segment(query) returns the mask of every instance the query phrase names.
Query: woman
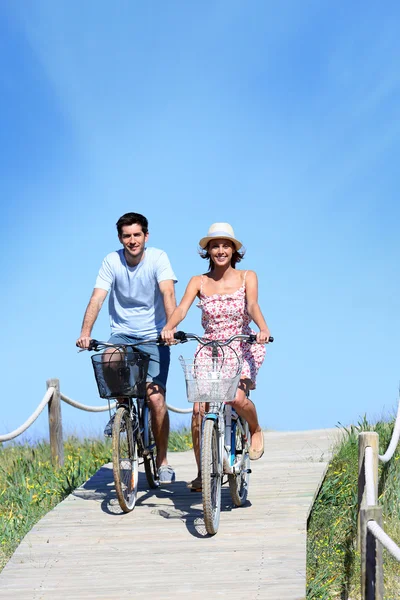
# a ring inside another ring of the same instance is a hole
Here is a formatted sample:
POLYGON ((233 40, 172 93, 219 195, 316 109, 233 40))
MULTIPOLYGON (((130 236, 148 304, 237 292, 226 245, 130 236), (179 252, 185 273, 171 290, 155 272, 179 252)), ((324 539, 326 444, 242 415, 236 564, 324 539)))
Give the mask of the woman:
MULTIPOLYGON (((254 333, 248 325, 252 320, 258 326, 257 345, 250 345, 244 342, 235 341, 231 344, 243 359, 241 377, 234 403, 235 411, 248 422, 251 436, 251 444, 249 452, 250 459, 255 460, 260 459, 264 452, 264 440, 262 430, 259 424, 255 406, 246 396, 247 390, 255 388, 257 372, 265 357, 265 348, 262 344, 268 343, 270 332, 258 304, 258 285, 256 273, 252 271, 236 270, 236 264, 242 260, 244 253, 240 251, 242 243, 236 239, 232 227, 227 223, 214 223, 210 228, 206 237, 200 239, 201 257, 209 260, 209 269, 207 273, 192 277, 188 285, 182 300, 171 316, 161 333, 163 340, 169 344, 174 344, 174 329, 185 317, 195 298, 199 297, 205 338, 224 340, 236 334, 247 334, 254 333)), ((200 437, 201 423, 204 412, 204 404, 194 403, 192 420, 192 438, 198 470, 197 476, 188 486, 194 491, 201 491, 200 452, 200 437)))

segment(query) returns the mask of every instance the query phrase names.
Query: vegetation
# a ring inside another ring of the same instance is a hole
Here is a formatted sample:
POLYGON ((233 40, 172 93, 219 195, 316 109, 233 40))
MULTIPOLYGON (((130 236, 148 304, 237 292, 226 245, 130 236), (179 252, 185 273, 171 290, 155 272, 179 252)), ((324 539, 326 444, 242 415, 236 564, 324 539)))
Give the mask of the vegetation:
MULTIPOLYGON (((111 461, 111 440, 107 438, 103 440, 79 439, 75 437, 69 437, 64 444, 65 462, 64 466, 58 470, 52 467, 50 448, 48 442, 41 442, 34 445, 24 444, 0 445, 0 570, 2 569, 22 539, 36 522, 77 487, 83 483, 104 464, 111 461)), ((184 429, 180 431, 172 431, 170 436, 169 451, 186 450, 192 448, 190 430, 184 429)))
MULTIPOLYGON (((360 597, 360 557, 357 545, 357 511, 358 493, 357 489, 358 471, 358 432, 363 431, 376 431, 379 435, 381 453, 385 452, 391 438, 394 423, 379 422, 372 426, 365 418, 358 425, 343 429, 344 437, 330 464, 324 481, 314 506, 309 522, 307 549, 307 598, 327 600, 344 599, 358 600, 360 597)), ((386 465, 379 464, 379 503, 383 508, 384 528, 387 534, 398 543, 400 542, 400 496, 399 492, 400 472, 400 448, 386 465)), ((385 598, 390 599, 397 597, 400 584, 400 564, 384 549, 384 558, 385 598)))

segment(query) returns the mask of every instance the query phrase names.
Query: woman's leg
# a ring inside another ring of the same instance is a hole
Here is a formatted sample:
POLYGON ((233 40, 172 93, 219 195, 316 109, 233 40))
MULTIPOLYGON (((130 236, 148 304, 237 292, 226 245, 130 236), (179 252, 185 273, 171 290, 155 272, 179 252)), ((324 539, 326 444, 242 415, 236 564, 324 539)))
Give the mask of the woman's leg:
POLYGON ((191 421, 192 439, 194 452, 197 466, 197 477, 188 485, 194 490, 201 490, 201 459, 200 455, 201 435, 201 431, 202 423, 204 415, 206 408, 208 411, 208 405, 205 403, 195 403, 193 406, 192 423, 191 421))
POLYGON ((196 403, 193 405, 193 409, 191 425, 193 448, 194 452, 198 471, 198 476, 200 476, 201 469, 200 468, 200 440, 201 424, 204 413, 204 403, 196 403))
POLYGON ((235 400, 232 404, 239 416, 243 417, 248 423, 251 436, 250 456, 253 460, 261 457, 263 453, 264 443, 263 433, 258 421, 257 412, 254 404, 246 395, 252 384, 250 379, 241 379, 237 392, 235 400))

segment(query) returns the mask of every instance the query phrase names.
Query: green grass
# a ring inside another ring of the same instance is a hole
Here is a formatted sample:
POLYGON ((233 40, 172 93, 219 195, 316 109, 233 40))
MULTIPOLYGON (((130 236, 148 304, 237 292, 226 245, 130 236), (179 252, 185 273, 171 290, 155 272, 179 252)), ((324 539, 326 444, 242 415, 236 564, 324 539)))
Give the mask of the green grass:
MULTIPOLYGON (((24 444, 0 445, 0 570, 2 569, 22 539, 39 519, 43 516, 77 487, 83 483, 104 464, 111 461, 111 440, 107 438, 103 440, 81 439, 70 437, 64 442, 65 465, 59 470, 52 467, 50 449, 48 442, 41 442, 34 445, 24 444)), ((185 428, 180 431, 171 431, 169 443, 169 451, 181 451, 190 449, 192 445, 190 431, 185 428)))
MULTIPOLYGON (((313 508, 309 522, 307 548, 307 598, 314 599, 330 600, 350 598, 356 600, 360 599, 360 558, 357 546, 357 525, 358 435, 359 431, 375 431, 379 434, 380 446, 380 454, 384 453, 390 440, 394 423, 379 422, 372 426, 365 418, 358 425, 344 429, 344 436, 328 468, 325 479, 313 508)), ((383 507, 384 530, 399 544, 400 490, 400 452, 398 448, 393 458, 385 465, 379 464, 379 497, 378 504, 383 507)), ((397 597, 400 584, 400 564, 384 550, 385 598, 390 599, 397 597)))

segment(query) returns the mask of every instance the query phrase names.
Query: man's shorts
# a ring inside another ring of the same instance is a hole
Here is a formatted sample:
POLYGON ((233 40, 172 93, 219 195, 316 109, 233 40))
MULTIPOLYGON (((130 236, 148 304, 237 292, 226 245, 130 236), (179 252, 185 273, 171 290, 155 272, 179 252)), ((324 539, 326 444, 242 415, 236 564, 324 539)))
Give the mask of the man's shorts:
POLYGON ((158 346, 157 344, 153 343, 140 344, 140 338, 135 337, 123 334, 113 334, 108 341, 109 343, 116 344, 134 344, 140 350, 150 355, 150 359, 146 381, 148 382, 152 382, 161 386, 165 392, 170 362, 170 348, 167 346, 158 346))

